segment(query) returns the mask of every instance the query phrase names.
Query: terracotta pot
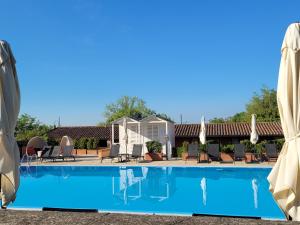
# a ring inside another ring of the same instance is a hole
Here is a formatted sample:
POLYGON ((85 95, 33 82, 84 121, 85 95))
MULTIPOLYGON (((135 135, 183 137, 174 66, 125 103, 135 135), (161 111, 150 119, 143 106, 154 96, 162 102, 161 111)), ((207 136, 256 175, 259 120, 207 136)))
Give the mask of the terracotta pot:
POLYGON ((146 153, 145 156, 145 160, 148 161, 162 161, 163 159, 163 154, 161 153, 146 153))
POLYGON ((105 157, 109 156, 110 150, 109 148, 105 148, 107 149, 102 149, 98 150, 98 154, 99 158, 105 157))
POLYGON ((188 157, 188 153, 186 152, 182 152, 181 156, 182 160, 187 160, 188 157))
POLYGON ((79 155, 86 155, 87 154, 87 150, 85 149, 76 149, 76 154, 79 155))
POLYGON ((98 150, 96 149, 87 149, 87 154, 90 155, 98 155, 98 150))

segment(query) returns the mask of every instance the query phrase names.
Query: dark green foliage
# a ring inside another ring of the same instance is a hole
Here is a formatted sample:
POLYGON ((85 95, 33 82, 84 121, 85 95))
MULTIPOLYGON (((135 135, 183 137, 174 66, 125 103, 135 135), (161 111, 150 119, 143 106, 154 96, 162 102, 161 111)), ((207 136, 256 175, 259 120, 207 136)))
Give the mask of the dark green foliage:
POLYGON ((244 139, 246 140, 241 140, 240 143, 245 145, 246 149, 246 152, 254 152, 255 150, 255 145, 251 143, 249 139, 244 139))
POLYGON ((79 139, 73 139, 74 148, 77 149, 79 149, 80 142, 79 139))
POLYGON ((276 90, 272 89, 268 89, 267 87, 263 87, 260 93, 254 93, 254 95, 251 99, 246 105, 246 111, 237 113, 230 117, 226 118, 215 118, 209 121, 212 123, 220 123, 241 122, 245 122, 250 123, 252 114, 256 114, 257 116, 257 121, 260 122, 271 122, 278 121, 280 120, 278 108, 277 103, 276 90))
POLYGON ((234 145, 232 144, 228 144, 224 145, 221 145, 221 152, 228 153, 233 153, 234 149, 234 145))
POLYGON ((142 119, 148 116, 153 115, 154 115, 166 120, 173 121, 165 114, 161 114, 157 113, 153 110, 149 109, 146 105, 145 101, 137 97, 123 96, 114 103, 106 105, 106 108, 104 114, 106 121, 107 124, 111 123, 111 122, 123 117, 126 116, 136 119, 142 119))
POLYGON ((87 144, 88 140, 87 138, 80 138, 79 141, 79 149, 86 149, 87 148, 87 144))
POLYGON ((16 140, 21 143, 22 142, 27 143, 32 137, 39 136, 46 140, 47 142, 48 136, 48 132, 54 127, 43 124, 34 117, 31 116, 27 114, 23 114, 18 118, 15 132, 16 140))
POLYGON ((94 139, 92 138, 88 138, 87 141, 86 148, 89 149, 93 149, 93 147, 94 139))
POLYGON ((147 143, 146 141, 146 146, 149 153, 161 153, 162 149, 162 144, 160 142, 156 141, 148 141, 147 143))
POLYGON ((93 142, 92 150, 93 149, 97 149, 98 148, 100 144, 100 140, 97 138, 95 138, 93 142))

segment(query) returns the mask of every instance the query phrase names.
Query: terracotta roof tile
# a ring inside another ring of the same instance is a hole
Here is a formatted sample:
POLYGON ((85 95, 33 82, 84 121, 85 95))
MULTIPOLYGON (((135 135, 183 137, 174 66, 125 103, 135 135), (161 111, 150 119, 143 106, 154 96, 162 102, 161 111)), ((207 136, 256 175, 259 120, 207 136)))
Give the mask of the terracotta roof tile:
MULTIPOLYGON (((78 139, 82 137, 91 138, 97 138, 101 140, 107 140, 111 139, 111 126, 107 127, 103 126, 102 127, 98 126, 81 126, 79 127, 58 127, 50 131, 48 134, 50 138, 60 138, 65 135, 69 136, 74 139, 78 139)), ((119 137, 118 131, 119 130, 115 128, 115 137, 119 137)))
MULTIPOLYGON (((235 137, 242 136, 249 136, 251 132, 251 127, 249 123, 218 123, 214 124, 206 124, 207 137, 219 137, 223 136, 227 137, 231 136, 235 137)), ((283 136, 281 126, 279 122, 265 122, 261 123, 257 123, 257 129, 258 135, 263 136, 283 136)), ((175 127, 175 131, 176 137, 198 137, 200 132, 200 124, 176 124, 175 127)))
MULTIPOLYGON (((111 139, 111 127, 83 126, 85 127, 59 127, 54 129, 49 132, 49 138, 60 138, 65 135, 67 135, 74 139, 77 139, 81 137, 92 138, 98 138, 101 140, 106 140, 111 139)), ((249 136, 251 131, 250 123, 217 123, 215 124, 206 124, 207 137, 230 137, 249 136)), ((279 122, 265 122, 263 123, 257 123, 257 131, 259 136, 283 136, 281 126, 279 122)), ((200 132, 200 124, 175 124, 175 137, 198 137, 200 132)), ((117 127, 115 127, 115 138, 118 139, 119 135, 117 127)))

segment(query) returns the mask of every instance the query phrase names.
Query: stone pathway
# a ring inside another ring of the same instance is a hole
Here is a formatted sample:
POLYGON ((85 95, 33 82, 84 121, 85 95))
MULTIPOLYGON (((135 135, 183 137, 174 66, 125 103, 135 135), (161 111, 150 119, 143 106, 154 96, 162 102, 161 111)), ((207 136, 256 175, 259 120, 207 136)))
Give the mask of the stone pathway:
POLYGON ((44 225, 57 224, 66 225, 70 224, 85 225, 101 224, 106 225, 173 225, 191 225, 195 224, 208 225, 243 225, 241 224, 254 225, 259 224, 264 225, 283 224, 287 225, 294 224, 300 224, 296 222, 255 220, 253 219, 229 218, 217 217, 189 217, 167 216, 143 215, 119 214, 82 213, 70 212, 49 212, 27 211, 0 210, 0 224, 16 224, 25 225, 29 224, 44 225))

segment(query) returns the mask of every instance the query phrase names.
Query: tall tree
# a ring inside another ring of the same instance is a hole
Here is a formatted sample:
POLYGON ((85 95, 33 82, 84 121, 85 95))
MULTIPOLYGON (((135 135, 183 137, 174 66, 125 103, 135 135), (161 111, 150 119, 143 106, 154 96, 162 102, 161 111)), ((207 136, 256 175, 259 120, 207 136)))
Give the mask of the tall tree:
POLYGON ((106 109, 105 110, 104 115, 106 119, 106 123, 111 123, 111 122, 120 118, 124 116, 127 116, 136 119, 141 119, 150 115, 155 115, 160 117, 164 119, 170 120, 170 119, 167 115, 163 114, 159 114, 152 110, 147 107, 146 106, 145 101, 137 97, 123 96, 114 103, 106 105, 106 109))
POLYGON ((211 122, 215 123, 238 122, 249 122, 251 119, 251 115, 256 113, 257 117, 257 121, 262 122, 268 122, 279 121, 280 118, 277 103, 277 94, 275 90, 273 89, 268 89, 267 87, 263 87, 260 93, 254 93, 254 95, 246 106, 246 111, 237 113, 230 117, 226 118, 215 118, 210 121, 211 122))
POLYGON ((273 89, 268 89, 267 87, 263 87, 261 90, 261 94, 255 93, 251 100, 246 106, 246 119, 250 121, 251 115, 252 114, 256 114, 257 116, 257 121, 264 121, 268 122, 273 121, 279 121, 280 118, 278 109, 277 100, 277 94, 275 90, 273 89))
POLYGON ((23 114, 18 118, 17 123, 15 135, 17 141, 22 141, 26 142, 30 140, 32 137, 36 136, 40 136, 47 140, 47 132, 54 127, 46 125, 40 122, 35 118, 27 114, 23 114))

